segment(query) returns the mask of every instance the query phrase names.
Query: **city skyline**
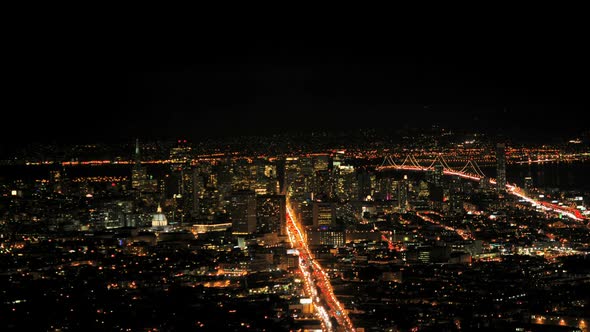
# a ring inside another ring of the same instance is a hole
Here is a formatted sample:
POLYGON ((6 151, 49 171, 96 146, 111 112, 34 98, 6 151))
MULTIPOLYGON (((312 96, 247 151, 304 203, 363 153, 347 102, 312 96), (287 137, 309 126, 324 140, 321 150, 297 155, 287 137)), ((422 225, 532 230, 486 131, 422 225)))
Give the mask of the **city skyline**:
POLYGON ((131 142, 124 145, 77 145, 70 148, 59 147, 2 162, 0 177, 0 256, 2 260, 5 299, 0 307, 0 325, 9 329, 95 329, 222 330, 289 331, 303 329, 330 331, 367 329, 403 331, 479 331, 483 325, 491 331, 520 330, 541 331, 558 325, 571 332, 588 331, 588 264, 588 147, 579 143, 560 145, 507 146, 471 139, 435 144, 440 136, 459 139, 463 136, 440 131, 411 133, 404 143, 382 149, 364 144, 351 149, 326 149, 317 145, 330 138, 316 135, 306 145, 284 136, 287 149, 267 153, 263 142, 256 139, 239 142, 237 150, 220 149, 216 140, 205 143, 205 150, 184 140, 170 144, 131 142), (98 153, 103 159, 87 160, 98 153))
POLYGON ((590 127, 584 116, 590 109, 587 99, 588 55, 573 34, 545 34, 537 28, 505 39, 483 34, 463 40, 433 31, 429 39, 415 38, 411 45, 400 42, 406 30, 385 33, 270 39, 236 34, 226 38, 209 33, 212 26, 182 43, 196 47, 196 54, 179 54, 155 43, 140 56, 124 57, 110 40, 107 48, 91 42, 52 39, 49 55, 29 51, 8 75, 9 110, 0 135, 0 284, 0 330, 227 331, 341 331, 450 332, 469 331, 590 332, 590 226, 590 127))

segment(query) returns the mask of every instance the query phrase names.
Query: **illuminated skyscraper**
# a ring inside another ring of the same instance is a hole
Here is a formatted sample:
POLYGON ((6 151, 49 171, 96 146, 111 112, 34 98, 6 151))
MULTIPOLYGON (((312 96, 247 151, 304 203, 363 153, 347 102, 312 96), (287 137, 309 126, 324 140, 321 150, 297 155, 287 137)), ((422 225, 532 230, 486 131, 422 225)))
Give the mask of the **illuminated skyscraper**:
POLYGON ((398 184, 398 207, 399 207, 401 211, 405 213, 407 211, 408 199, 408 184, 407 175, 404 175, 404 176, 403 180, 399 181, 398 184))
POLYGON ((170 159, 172 166, 185 165, 190 164, 192 157, 192 148, 188 145, 186 140, 178 140, 178 145, 170 150, 170 159))
POLYGON ((132 170, 132 175, 131 177, 132 181, 131 185, 133 189, 141 190, 145 183, 148 178, 147 176, 147 172, 146 168, 142 167, 141 164, 140 149, 139 145, 139 141, 137 138, 135 146, 135 151, 134 156, 135 162, 134 166, 132 170))
POLYGON ((335 177, 335 195, 342 201, 347 201, 356 198, 354 195, 356 192, 357 185, 356 178, 355 170, 353 166, 344 166, 342 165, 336 168, 335 177))
POLYGON ((358 186, 358 199, 361 200, 365 200, 368 196, 372 194, 371 187, 372 189, 371 177, 369 173, 365 170, 363 170, 358 172, 357 176, 358 186))
POLYGON ((233 234, 251 234, 255 232, 256 228, 256 196, 254 191, 248 190, 240 190, 233 193, 230 200, 230 210, 232 221, 233 234))
POLYGON ((329 169, 330 157, 329 155, 318 155, 313 157, 313 169, 315 172, 329 169))
POLYGON ((332 226, 328 227, 324 226, 319 228, 307 228, 307 234, 308 240, 310 245, 320 245, 334 247, 340 247, 346 244, 346 233, 344 229, 340 227, 332 226))
POLYGON ((60 171, 58 170, 53 170, 51 171, 50 172, 50 182, 51 188, 54 193, 62 193, 62 175, 60 171))
POLYGON ((257 195, 257 201, 256 205, 257 213, 257 228, 259 233, 274 233, 280 235, 282 235, 286 226, 286 200, 284 195, 257 195))
POLYGON ((443 181, 444 168, 443 165, 439 164, 436 164, 434 167, 433 180, 433 184, 439 187, 442 187, 443 181))
POLYGON ((192 177, 193 175, 192 184, 192 208, 191 212, 196 215, 198 215, 200 210, 200 201, 203 195, 205 188, 205 181, 203 175, 199 173, 199 168, 195 168, 191 171, 193 172, 192 177))
POLYGON ((334 204, 330 202, 326 202, 314 201, 313 204, 313 226, 331 225, 335 220, 335 209, 334 204))
POLYGON ((314 181, 313 192, 315 196, 324 195, 328 195, 326 196, 332 197, 332 180, 331 173, 327 170, 321 170, 315 172, 314 177, 314 181))
POLYGON ((496 183, 498 192, 501 193, 505 191, 506 183, 506 158, 505 143, 498 143, 496 149, 496 166, 497 174, 496 183))

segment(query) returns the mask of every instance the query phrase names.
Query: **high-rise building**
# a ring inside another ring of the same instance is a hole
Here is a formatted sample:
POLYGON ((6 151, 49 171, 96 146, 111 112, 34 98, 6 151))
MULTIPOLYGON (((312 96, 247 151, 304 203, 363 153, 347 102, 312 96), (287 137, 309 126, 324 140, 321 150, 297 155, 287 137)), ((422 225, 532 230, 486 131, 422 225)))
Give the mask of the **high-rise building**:
POLYGON ((532 177, 528 176, 524 178, 524 190, 527 195, 530 195, 531 191, 533 187, 533 181, 532 177))
POLYGON ((258 195, 270 195, 275 194, 279 191, 277 173, 277 166, 266 159, 262 158, 257 158, 254 163, 250 165, 249 188, 254 190, 258 195))
POLYGON ((344 151, 338 151, 333 155, 332 160, 332 170, 335 170, 339 168, 342 164, 344 160, 344 151))
POLYGON ((313 161, 313 168, 314 172, 325 170, 329 169, 330 160, 330 156, 326 154, 326 155, 323 154, 321 155, 314 156, 313 161))
POLYGON ((312 158, 302 157, 300 158, 286 158, 285 167, 285 189, 291 198, 303 200, 310 197, 316 183, 314 169, 313 171, 312 158))
POLYGON ((358 172, 357 176, 358 188, 358 199, 361 200, 365 200, 368 196, 372 194, 372 188, 371 177, 369 173, 365 170, 363 170, 358 172))
POLYGON ((199 199, 198 205, 198 209, 196 212, 196 216, 203 219, 207 219, 212 220, 216 212, 220 212, 223 210, 221 193, 217 189, 210 187, 206 187, 203 191, 202 195, 199 199))
POLYGON ((340 247, 345 245, 346 241, 346 233, 343 228, 335 227, 330 227, 325 226, 318 228, 307 228, 307 237, 310 245, 318 245, 334 247, 340 247))
POLYGON ((497 172, 496 183, 497 191, 500 193, 504 192, 506 187, 506 158, 505 143, 498 143, 496 147, 496 168, 497 172))
POLYGON ((147 180, 147 173, 145 168, 140 166, 137 166, 132 169, 132 182, 131 184, 133 189, 141 190, 144 184, 145 180, 147 180))
POLYGON ((346 166, 340 165, 335 172, 335 182, 334 180, 335 189, 334 187, 335 195, 342 201, 347 201, 355 198, 354 196, 357 187, 356 183, 356 179, 354 166, 346 166))
POLYGON ((443 179, 444 169, 443 165, 439 164, 436 164, 434 167, 433 180, 434 181, 432 181, 435 186, 442 187, 443 183, 443 179))
POLYGON ((200 179, 194 169, 181 169, 180 173, 180 177, 179 188, 178 192, 181 196, 181 207, 185 215, 186 214, 194 212, 196 208, 195 201, 199 193, 196 192, 196 189, 200 189, 199 187, 200 183, 197 183, 200 179))
POLYGON ((177 213, 181 222, 185 219, 184 218, 193 208, 193 201, 194 197, 193 192, 193 172, 191 171, 192 149, 189 145, 186 140, 178 140, 178 146, 171 148, 169 157, 170 163, 170 167, 172 172, 170 182, 172 185, 171 189, 175 207, 174 217, 177 213))
POLYGON ((453 192, 450 196, 449 203, 450 201, 449 208, 450 212, 452 213, 459 214, 464 212, 463 203, 462 199, 461 201, 461 196, 456 193, 458 192, 453 192))
POLYGON ((170 153, 170 160, 173 167, 179 164, 183 165, 190 164, 192 157, 192 148, 188 145, 186 140, 178 140, 178 146, 171 148, 170 153))
POLYGON ((301 224, 302 225, 306 226, 311 225, 313 225, 313 203, 309 200, 305 200, 298 204, 298 218, 296 219, 300 220, 301 224))
POLYGON ((397 192, 397 185, 394 179, 389 177, 381 177, 376 179, 375 184, 375 189, 373 192, 373 197, 378 200, 390 201, 393 199, 393 195, 397 192))
POLYGON ((233 234, 251 234, 255 232, 256 228, 256 196, 254 191, 250 190, 239 190, 232 193, 230 200, 230 212, 232 219, 233 234))
POLYGON ((256 197, 257 221, 257 231, 260 233, 274 233, 279 235, 283 235, 286 225, 286 200, 284 195, 259 195, 256 197))
POLYGON ((285 159, 284 174, 284 178, 283 191, 292 195, 296 192, 303 190, 297 190, 297 186, 296 179, 297 181, 297 176, 300 172, 299 162, 297 158, 290 157, 285 159))
POLYGON ((133 189, 141 190, 144 185, 144 183, 147 179, 147 169, 141 166, 141 161, 139 141, 137 138, 136 140, 134 157, 135 161, 134 166, 132 170, 131 185, 133 189))
POLYGON ((50 184, 52 188, 51 188, 54 193, 62 193, 62 175, 59 170, 53 170, 51 171, 50 172, 50 184))
POLYGON ((334 223, 335 219, 335 205, 331 202, 327 202, 313 201, 313 226, 330 225, 334 223))
POLYGON ((314 178, 314 185, 313 192, 315 196, 324 195, 328 195, 326 196, 332 197, 332 180, 331 173, 326 170, 315 171, 314 178))
POLYGON ((407 175, 404 175, 403 180, 399 181, 398 184, 398 205, 399 209, 403 212, 407 212, 408 198, 408 182, 407 175))
POLYGON ((229 197, 231 193, 233 186, 233 169, 231 166, 231 161, 227 160, 215 166, 217 167, 211 172, 210 171, 208 177, 205 177, 206 182, 205 186, 211 188, 215 188, 219 190, 219 193, 222 198, 229 197))
POLYGON ((139 140, 136 140, 134 158, 135 162, 132 170, 131 183, 131 187, 141 192, 150 192, 154 193, 158 191, 158 181, 147 174, 147 169, 141 165, 141 158, 139 140))
POLYGON ((90 223, 94 229, 109 229, 123 227, 135 227, 137 220, 133 214, 133 202, 128 200, 112 200, 114 201, 101 202, 96 205, 94 205, 90 214, 90 223))

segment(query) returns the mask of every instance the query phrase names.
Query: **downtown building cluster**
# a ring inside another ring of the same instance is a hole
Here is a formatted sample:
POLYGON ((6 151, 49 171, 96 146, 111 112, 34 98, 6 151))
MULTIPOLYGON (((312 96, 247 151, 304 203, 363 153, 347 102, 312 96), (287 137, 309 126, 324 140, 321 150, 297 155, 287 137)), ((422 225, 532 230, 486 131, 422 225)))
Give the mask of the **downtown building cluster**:
MULTIPOLYGON (((329 276, 334 291, 357 330, 411 331, 504 330, 542 331, 545 326, 556 329, 587 331, 588 304, 588 237, 587 225, 520 200, 487 181, 471 181, 447 174, 441 164, 425 172, 376 169, 375 160, 342 150, 267 155, 222 153, 199 157, 193 146, 182 139, 166 148, 166 163, 149 163, 150 148, 136 143, 130 162, 113 171, 106 166, 58 165, 39 175, 22 174, 2 181, 0 233, 4 283, 1 326, 50 330, 81 329, 142 330, 314 330, 322 327, 301 275, 298 254, 286 234, 287 209, 291 210, 315 259, 329 276), (82 166, 94 171, 78 172, 82 166)), ((535 187, 531 179, 524 179, 526 193, 584 207, 589 198, 584 194, 572 196, 535 187)), ((506 146, 491 151, 500 174, 506 169, 506 146)))

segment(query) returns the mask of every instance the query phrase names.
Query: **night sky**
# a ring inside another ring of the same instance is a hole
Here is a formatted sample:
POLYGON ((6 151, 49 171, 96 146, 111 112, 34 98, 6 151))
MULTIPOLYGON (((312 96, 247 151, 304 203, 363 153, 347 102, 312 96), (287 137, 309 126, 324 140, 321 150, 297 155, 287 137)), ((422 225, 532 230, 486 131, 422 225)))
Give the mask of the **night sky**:
POLYGON ((450 40, 420 40, 405 44, 392 36, 386 38, 317 36, 313 38, 287 39, 260 39, 247 36, 230 38, 196 38, 191 54, 166 52, 154 45, 152 49, 125 55, 117 49, 82 46, 80 50, 66 43, 50 56, 32 57, 16 64, 9 92, 14 102, 7 110, 13 118, 1 134, 5 145, 15 141, 69 141, 118 140, 185 137, 195 140, 207 137, 319 129, 428 127, 435 124, 456 129, 470 129, 527 135, 574 135, 589 127, 576 112, 588 110, 588 53, 578 39, 524 34, 505 40, 491 36, 450 40))

